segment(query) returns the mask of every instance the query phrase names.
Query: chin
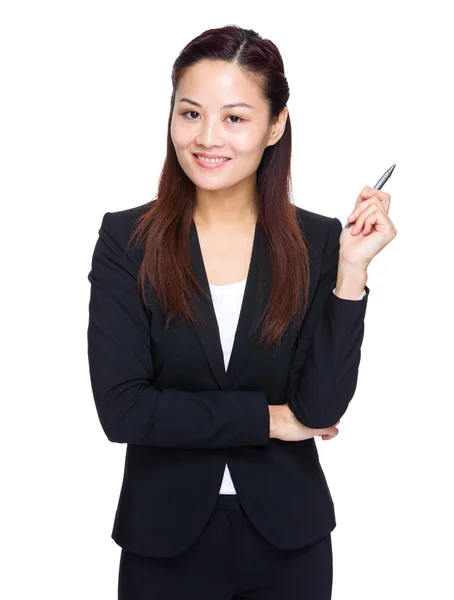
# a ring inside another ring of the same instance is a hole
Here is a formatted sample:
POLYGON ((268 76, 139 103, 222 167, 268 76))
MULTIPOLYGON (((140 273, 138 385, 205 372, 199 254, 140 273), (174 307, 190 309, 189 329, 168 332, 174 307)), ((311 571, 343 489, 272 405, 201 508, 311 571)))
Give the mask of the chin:
POLYGON ((193 182, 197 188, 210 191, 214 191, 224 189, 231 187, 231 184, 214 183, 211 186, 209 183, 203 182, 193 181, 193 182))

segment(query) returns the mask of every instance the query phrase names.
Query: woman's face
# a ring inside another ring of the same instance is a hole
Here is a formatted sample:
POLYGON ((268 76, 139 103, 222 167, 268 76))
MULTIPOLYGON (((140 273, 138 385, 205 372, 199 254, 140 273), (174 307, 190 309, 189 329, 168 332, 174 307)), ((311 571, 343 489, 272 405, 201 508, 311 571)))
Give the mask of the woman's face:
POLYGON ((284 131, 287 108, 283 110, 277 123, 270 125, 268 121, 268 104, 260 94, 260 88, 255 82, 247 78, 237 65, 219 61, 205 60, 190 68, 181 79, 176 91, 175 104, 171 124, 171 136, 180 166, 199 189, 218 190, 228 188, 255 176, 265 148, 277 142, 284 131), (228 157, 228 161, 222 163, 221 167, 211 168, 201 165, 194 157, 198 152, 213 155, 228 157), (222 108, 228 104, 234 104, 239 102, 246 103, 250 107, 240 106, 222 108))

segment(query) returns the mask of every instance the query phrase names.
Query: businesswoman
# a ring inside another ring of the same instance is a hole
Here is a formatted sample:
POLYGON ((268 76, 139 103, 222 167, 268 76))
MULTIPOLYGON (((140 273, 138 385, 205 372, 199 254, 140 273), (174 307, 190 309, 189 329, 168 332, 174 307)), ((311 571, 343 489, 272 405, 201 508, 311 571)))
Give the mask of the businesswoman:
POLYGON ((88 333, 88 356, 93 394, 100 423, 109 441, 127 444, 124 475, 111 538, 122 548, 118 576, 118 597, 122 600, 326 600, 332 596, 332 565, 331 533, 336 524, 332 500, 318 457, 315 436, 328 440, 337 435, 337 426, 355 392, 368 296, 367 268, 372 258, 397 235, 388 215, 390 195, 365 186, 349 219, 356 227, 344 228, 339 220, 294 206, 290 197, 291 128, 287 104, 289 92, 282 59, 275 45, 251 30, 228 26, 203 32, 183 49, 173 67, 166 156, 156 198, 144 205, 104 214, 88 277, 91 284, 88 333))

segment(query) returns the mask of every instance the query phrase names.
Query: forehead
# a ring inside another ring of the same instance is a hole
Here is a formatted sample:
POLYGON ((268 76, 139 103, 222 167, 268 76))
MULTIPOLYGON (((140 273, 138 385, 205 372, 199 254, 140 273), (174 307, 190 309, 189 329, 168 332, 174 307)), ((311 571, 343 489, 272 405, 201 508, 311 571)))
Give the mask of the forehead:
POLYGON ((262 96, 261 89, 256 79, 247 74, 236 64, 218 61, 204 60, 188 68, 180 80, 176 97, 176 101, 185 96, 189 96, 203 105, 207 104, 220 105, 229 102, 246 102, 253 106, 262 107, 265 102, 262 96))

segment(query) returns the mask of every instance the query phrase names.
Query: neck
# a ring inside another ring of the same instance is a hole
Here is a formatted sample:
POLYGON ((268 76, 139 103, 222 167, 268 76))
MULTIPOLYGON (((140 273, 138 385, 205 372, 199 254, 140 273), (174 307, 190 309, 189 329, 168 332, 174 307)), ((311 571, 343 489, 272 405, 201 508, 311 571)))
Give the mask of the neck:
POLYGON ((227 190, 208 190, 198 189, 193 214, 194 221, 201 223, 208 227, 234 227, 256 222, 259 214, 257 197, 256 196, 256 187, 251 184, 254 182, 248 182, 249 185, 233 191, 231 187, 227 190))

